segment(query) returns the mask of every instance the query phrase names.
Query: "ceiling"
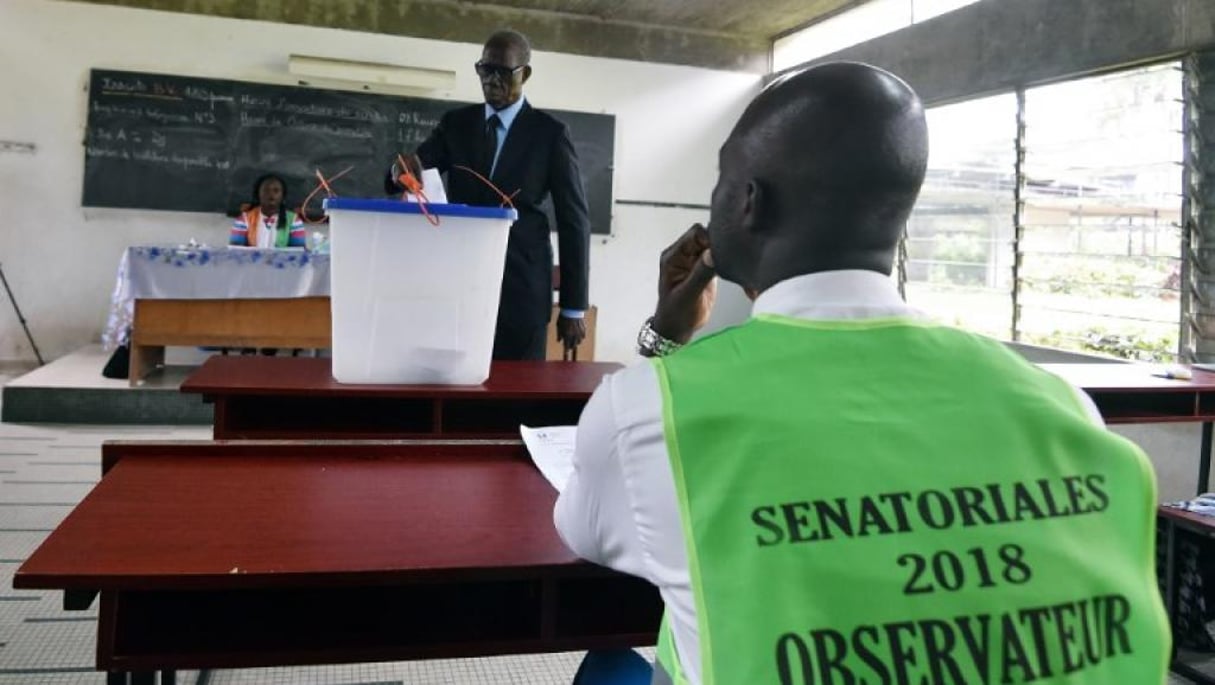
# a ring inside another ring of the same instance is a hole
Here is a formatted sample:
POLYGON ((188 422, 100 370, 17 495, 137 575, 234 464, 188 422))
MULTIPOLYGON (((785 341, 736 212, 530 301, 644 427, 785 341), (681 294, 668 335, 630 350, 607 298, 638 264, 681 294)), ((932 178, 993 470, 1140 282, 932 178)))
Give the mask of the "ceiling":
POLYGON ((256 0, 77 0, 153 10, 181 12, 473 43, 480 43, 495 29, 508 26, 524 31, 539 50, 585 55, 763 73, 769 70, 771 39, 866 0, 256 0))
POLYGON ((859 4, 858 0, 773 0, 759 1, 737 0, 470 0, 465 4, 562 13, 577 15, 602 21, 623 22, 655 27, 737 34, 768 39, 806 25, 849 6, 859 4))

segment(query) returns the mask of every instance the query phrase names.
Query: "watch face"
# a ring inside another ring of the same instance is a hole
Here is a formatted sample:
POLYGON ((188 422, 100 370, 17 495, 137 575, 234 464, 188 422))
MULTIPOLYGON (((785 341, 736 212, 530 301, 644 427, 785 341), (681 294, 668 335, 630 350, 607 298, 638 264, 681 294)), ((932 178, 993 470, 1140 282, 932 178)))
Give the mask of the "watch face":
POLYGON ((652 318, 646 321, 638 335, 638 352, 643 356, 650 357, 665 356, 677 350, 681 345, 663 337, 652 328, 652 318))

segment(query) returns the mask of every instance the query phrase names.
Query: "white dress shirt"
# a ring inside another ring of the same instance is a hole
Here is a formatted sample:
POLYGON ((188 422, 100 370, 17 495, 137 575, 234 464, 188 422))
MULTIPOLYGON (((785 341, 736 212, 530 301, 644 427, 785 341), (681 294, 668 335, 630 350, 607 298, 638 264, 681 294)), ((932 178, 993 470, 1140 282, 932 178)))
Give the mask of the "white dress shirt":
MULTIPOLYGON (((589 401, 578 424, 573 474, 558 499, 554 515, 557 531, 572 551, 591 562, 646 579, 657 587, 666 605, 677 652, 690 684, 702 682, 696 607, 688 567, 685 542, 663 429, 662 400, 656 372, 649 362, 639 362, 606 378, 589 401)), ((850 270, 816 273, 783 281, 765 291, 754 303, 752 312, 822 320, 842 320, 895 317, 928 318, 925 314, 905 304, 891 278, 871 271, 850 270)), ((1076 391, 1094 421, 1101 423, 1100 414, 1086 394, 1076 391)))

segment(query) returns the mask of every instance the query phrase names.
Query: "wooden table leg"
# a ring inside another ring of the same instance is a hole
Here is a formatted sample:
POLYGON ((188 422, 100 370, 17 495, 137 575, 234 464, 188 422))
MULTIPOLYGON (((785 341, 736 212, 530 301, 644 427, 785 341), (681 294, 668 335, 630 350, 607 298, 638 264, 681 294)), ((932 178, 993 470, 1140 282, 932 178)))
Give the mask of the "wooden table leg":
POLYGON ((1171 628, 1175 625, 1175 620, 1177 603, 1176 564, 1176 528, 1171 521, 1166 518, 1164 522, 1166 537, 1165 541, 1166 549, 1165 563, 1164 596, 1167 614, 1171 628))
POLYGON ((1201 439, 1199 473, 1197 488, 1197 494, 1201 495, 1208 491, 1210 474, 1213 426, 1212 422, 1208 421, 1202 423, 1202 435, 1201 439))
POLYGON ((129 370, 129 383, 133 386, 137 385, 159 366, 164 364, 165 346, 139 345, 132 342, 130 347, 129 370))

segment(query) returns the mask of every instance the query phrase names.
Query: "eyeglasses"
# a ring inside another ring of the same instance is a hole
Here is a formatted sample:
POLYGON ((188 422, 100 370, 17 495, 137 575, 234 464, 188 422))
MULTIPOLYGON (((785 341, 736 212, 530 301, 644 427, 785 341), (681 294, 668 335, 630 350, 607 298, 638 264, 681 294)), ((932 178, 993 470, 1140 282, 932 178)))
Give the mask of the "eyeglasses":
POLYGON ((479 61, 474 64, 477 75, 483 79, 488 79, 495 76, 504 81, 512 79, 514 75, 524 69, 527 65, 522 65, 514 67, 510 67, 489 63, 483 61, 479 61))

